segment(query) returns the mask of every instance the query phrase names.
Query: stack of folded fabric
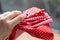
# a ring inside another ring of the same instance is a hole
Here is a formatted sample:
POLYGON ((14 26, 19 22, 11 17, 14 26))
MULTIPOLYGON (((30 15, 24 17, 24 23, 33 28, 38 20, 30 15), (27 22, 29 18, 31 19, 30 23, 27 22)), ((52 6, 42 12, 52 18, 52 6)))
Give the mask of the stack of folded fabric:
POLYGON ((17 25, 16 26, 13 30, 10 36, 9 35, 9 40, 15 40, 16 38, 15 39, 16 34, 16 30, 19 29, 28 33, 33 37, 34 37, 46 40, 54 40, 54 35, 51 29, 50 22, 52 22, 53 21, 51 16, 48 15, 44 9, 40 9, 36 7, 31 7, 33 8, 30 8, 22 12, 23 13, 27 14, 27 16, 24 20, 24 21, 17 25))

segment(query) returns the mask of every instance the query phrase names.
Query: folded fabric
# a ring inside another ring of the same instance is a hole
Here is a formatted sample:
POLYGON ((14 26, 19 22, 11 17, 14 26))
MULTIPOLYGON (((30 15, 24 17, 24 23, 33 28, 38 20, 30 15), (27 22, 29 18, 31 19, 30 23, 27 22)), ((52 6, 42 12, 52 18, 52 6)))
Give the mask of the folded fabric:
POLYGON ((22 12, 28 15, 27 16, 24 20, 24 21, 17 25, 16 26, 13 30, 10 36, 9 35, 9 40, 15 40, 16 38, 15 39, 16 34, 16 30, 19 29, 24 31, 28 33, 32 36, 38 38, 46 40, 54 40, 54 35, 51 29, 51 27, 49 23, 52 22, 52 17, 48 15, 44 9, 40 9, 36 7, 33 7, 28 9, 22 12))

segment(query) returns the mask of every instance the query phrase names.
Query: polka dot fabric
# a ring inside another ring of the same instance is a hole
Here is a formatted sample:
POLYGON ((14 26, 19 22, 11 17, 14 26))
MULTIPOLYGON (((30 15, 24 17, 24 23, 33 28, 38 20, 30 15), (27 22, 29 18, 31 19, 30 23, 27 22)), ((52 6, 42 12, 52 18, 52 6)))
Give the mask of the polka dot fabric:
MULTIPOLYGON (((11 34, 7 40, 15 40, 16 39, 15 36, 16 36, 16 31, 18 29, 22 30, 30 34, 32 37, 40 38, 40 39, 44 39, 44 40, 54 40, 54 35, 51 29, 51 26, 49 25, 49 23, 45 23, 45 24, 40 25, 36 27, 30 27, 33 26, 32 24, 31 26, 27 26, 28 24, 26 23, 26 27, 24 23, 23 25, 21 24, 16 25, 16 27, 13 30, 11 34), (22 25, 22 26, 21 26, 22 25)), ((40 11, 44 9, 39 9, 39 8, 33 7, 25 11, 22 12, 25 13, 29 15, 26 18, 29 19, 31 21, 32 19, 31 20, 29 18, 31 18, 31 17, 41 16, 42 15, 43 16, 45 13, 44 11, 40 11), (41 13, 38 15, 36 13, 41 13)), ((35 21, 37 21, 36 19, 35 21)), ((45 15, 48 16, 48 15, 45 15)), ((33 24, 36 25, 36 24, 33 24)), ((33 21, 35 23, 35 22, 33 21)), ((44 21, 45 21, 45 20, 44 21)), ((41 22, 42 22, 42 21, 41 22)), ((29 23, 30 23, 30 22, 29 23)), ((38 23, 38 22, 37 22, 38 23)), ((30 25, 30 24, 29 24, 30 25)))

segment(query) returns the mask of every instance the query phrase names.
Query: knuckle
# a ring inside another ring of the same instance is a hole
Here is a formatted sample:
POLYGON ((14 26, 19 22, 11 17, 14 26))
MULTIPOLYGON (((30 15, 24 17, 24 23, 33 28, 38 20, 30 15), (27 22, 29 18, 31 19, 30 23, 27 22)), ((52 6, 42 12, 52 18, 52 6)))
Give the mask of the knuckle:
POLYGON ((8 22, 7 23, 8 27, 11 31, 12 27, 12 24, 8 22))
POLYGON ((6 21, 6 23, 9 27, 10 26, 10 22, 8 21, 6 21))
POLYGON ((11 26, 12 27, 10 23, 7 21, 6 23, 9 30, 11 30, 11 26))
POLYGON ((3 22, 7 19, 4 18, 0 18, 0 21, 3 22))
POLYGON ((11 25, 9 21, 6 22, 6 23, 10 30, 11 25))
POLYGON ((9 22, 11 21, 7 21, 6 23, 9 27, 10 29, 12 27, 12 23, 9 22))
POLYGON ((16 10, 11 12, 14 12, 12 13, 20 14, 23 12, 16 10))

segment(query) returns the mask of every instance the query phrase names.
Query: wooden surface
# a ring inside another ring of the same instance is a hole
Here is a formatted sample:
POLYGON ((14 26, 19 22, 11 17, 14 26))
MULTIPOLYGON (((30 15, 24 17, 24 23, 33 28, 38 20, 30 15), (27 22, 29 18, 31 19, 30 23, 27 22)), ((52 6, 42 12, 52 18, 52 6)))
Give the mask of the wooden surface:
MULTIPOLYGON (((16 40, 42 40, 37 38, 36 38, 29 35, 29 34, 25 32, 19 36, 16 40)), ((56 33, 54 33, 54 40, 60 40, 60 34, 56 33)))
POLYGON ((60 34, 56 33, 54 33, 54 40, 60 40, 60 34))

